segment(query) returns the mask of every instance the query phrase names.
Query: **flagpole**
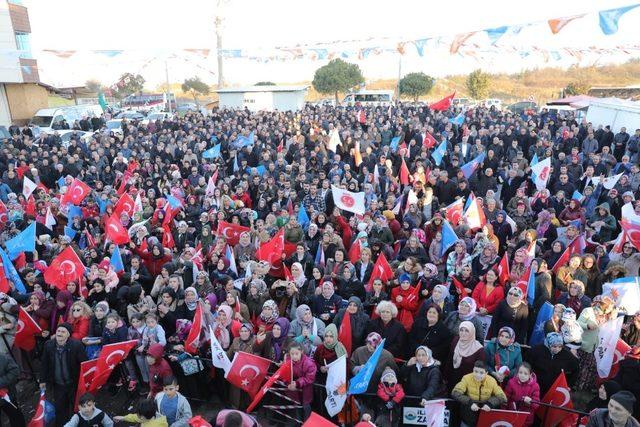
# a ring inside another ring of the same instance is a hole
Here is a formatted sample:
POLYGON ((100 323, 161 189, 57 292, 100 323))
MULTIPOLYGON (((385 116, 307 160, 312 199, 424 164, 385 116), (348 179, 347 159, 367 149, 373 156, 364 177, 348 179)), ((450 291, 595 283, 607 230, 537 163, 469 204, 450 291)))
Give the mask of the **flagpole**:
POLYGON ((396 99, 398 103, 400 100, 400 86, 401 74, 402 58, 402 54, 398 53, 398 78, 396 86, 397 97, 396 99))

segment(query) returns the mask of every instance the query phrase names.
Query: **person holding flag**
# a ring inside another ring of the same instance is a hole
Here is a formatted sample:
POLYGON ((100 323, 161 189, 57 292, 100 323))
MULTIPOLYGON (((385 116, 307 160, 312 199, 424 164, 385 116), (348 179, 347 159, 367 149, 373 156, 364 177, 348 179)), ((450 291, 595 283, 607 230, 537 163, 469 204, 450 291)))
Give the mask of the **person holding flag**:
POLYGON ((287 386, 289 391, 288 395, 302 405, 302 420, 306 420, 309 416, 311 412, 311 404, 313 400, 313 384, 316 379, 317 367, 313 360, 305 354, 301 345, 296 342, 292 342, 289 346, 288 354, 292 365, 292 380, 287 386))
POLYGON ((363 345, 366 337, 366 330, 370 319, 365 310, 361 299, 356 296, 353 296, 348 299, 347 307, 340 309, 333 322, 340 332, 339 336, 340 340, 347 348, 349 356, 353 350, 363 345), (346 317, 348 317, 349 327, 349 331, 346 330, 346 325, 343 331, 343 325, 346 321, 346 317))
POLYGON ((568 348, 564 346, 564 341, 561 333, 552 332, 547 334, 542 344, 535 345, 526 355, 526 359, 531 365, 537 377, 541 395, 545 395, 559 375, 564 371, 569 387, 573 386, 577 377, 579 366, 578 358, 574 356, 568 348))
POLYGON ((452 397, 461 403, 461 426, 466 427, 470 427, 476 425, 479 411, 489 411, 493 408, 498 408, 507 402, 507 398, 504 392, 493 377, 487 374, 485 364, 481 359, 474 363, 472 373, 464 375, 452 390, 452 397))

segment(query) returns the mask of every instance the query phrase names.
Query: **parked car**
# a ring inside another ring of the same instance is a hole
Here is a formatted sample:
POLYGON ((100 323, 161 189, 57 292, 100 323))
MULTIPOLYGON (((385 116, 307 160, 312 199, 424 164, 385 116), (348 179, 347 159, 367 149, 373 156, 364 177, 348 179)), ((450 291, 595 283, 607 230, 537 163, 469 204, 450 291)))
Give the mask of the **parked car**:
POLYGON ((142 124, 147 125, 151 122, 154 122, 158 120, 162 121, 165 120, 169 119, 173 116, 172 115, 166 112, 150 112, 147 116, 146 118, 141 121, 142 124))
POLYGON ((119 118, 120 119, 113 119, 106 122, 106 127, 109 133, 113 132, 116 135, 121 137, 123 136, 123 132, 122 125, 123 119, 119 118))
POLYGON ((532 101, 521 101, 513 104, 507 107, 507 111, 508 110, 515 114, 522 114, 526 112, 533 111, 533 112, 537 111, 537 104, 532 101))
POLYGON ((118 119, 136 120, 140 121, 144 119, 145 115, 139 112, 135 111, 122 111, 116 115, 115 118, 118 119))

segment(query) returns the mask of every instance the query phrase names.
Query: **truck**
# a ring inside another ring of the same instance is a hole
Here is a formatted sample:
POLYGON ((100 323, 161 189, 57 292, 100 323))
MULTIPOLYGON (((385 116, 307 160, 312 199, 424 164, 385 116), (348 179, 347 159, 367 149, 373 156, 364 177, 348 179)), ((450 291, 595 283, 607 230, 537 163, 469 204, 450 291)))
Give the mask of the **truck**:
POLYGON ((62 123, 65 119, 70 128, 75 121, 87 117, 95 116, 100 117, 103 111, 99 104, 93 105, 81 105, 50 108, 38 110, 28 123, 34 130, 34 135, 43 132, 51 133, 55 130, 62 129, 62 123))
POLYGON ((620 128, 625 127, 628 133, 633 134, 636 129, 640 129, 640 103, 631 101, 613 98, 591 101, 589 105, 586 117, 587 122, 591 122, 596 129, 599 125, 605 126, 610 125, 612 131, 616 133, 620 131, 620 128))

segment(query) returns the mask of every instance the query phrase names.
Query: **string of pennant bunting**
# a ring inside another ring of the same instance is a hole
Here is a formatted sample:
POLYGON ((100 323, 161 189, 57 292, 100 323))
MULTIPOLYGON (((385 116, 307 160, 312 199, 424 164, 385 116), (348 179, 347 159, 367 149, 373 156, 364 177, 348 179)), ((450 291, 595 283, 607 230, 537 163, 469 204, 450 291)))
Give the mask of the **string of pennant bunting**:
MULTIPOLYGON (((261 62, 296 60, 330 60, 336 58, 363 60, 375 56, 391 53, 403 55, 414 53, 421 57, 432 51, 447 49, 450 54, 482 60, 489 55, 511 52, 525 58, 534 55, 541 55, 546 62, 552 60, 557 61, 570 57, 579 62, 586 56, 592 54, 606 54, 637 55, 640 45, 620 46, 606 48, 569 46, 550 49, 538 46, 520 46, 503 42, 517 40, 516 36, 525 28, 534 26, 545 27, 554 35, 558 34, 573 22, 584 18, 594 13, 581 14, 519 24, 502 26, 463 33, 452 36, 434 36, 410 40, 401 40, 390 38, 371 38, 356 40, 336 40, 271 48, 235 49, 223 49, 216 53, 216 49, 196 48, 181 49, 180 52, 203 58, 218 54, 227 59, 243 59, 261 62)), ((596 12, 599 27, 604 35, 611 35, 617 33, 619 29, 620 19, 627 13, 639 7, 640 3, 596 12)), ((65 59, 70 58, 79 53, 88 53, 111 58, 142 49, 112 50, 64 50, 44 49, 39 53, 52 55, 65 59)), ((165 54, 170 51, 161 51, 165 54)))

